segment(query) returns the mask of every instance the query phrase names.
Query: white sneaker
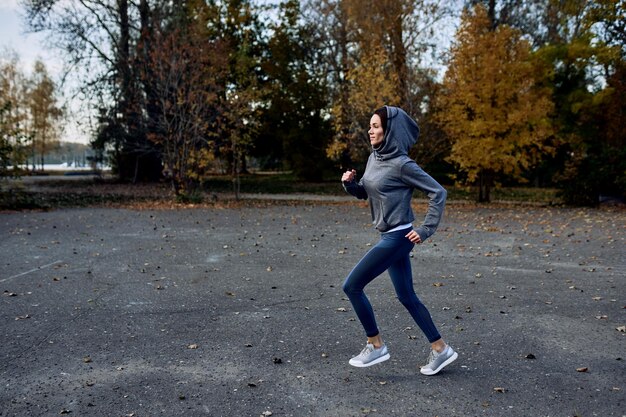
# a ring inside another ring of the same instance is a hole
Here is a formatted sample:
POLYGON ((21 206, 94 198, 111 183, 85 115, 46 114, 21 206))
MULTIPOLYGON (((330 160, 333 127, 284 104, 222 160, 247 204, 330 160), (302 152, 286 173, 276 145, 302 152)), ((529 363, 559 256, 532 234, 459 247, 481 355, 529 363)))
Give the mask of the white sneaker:
POLYGON ((428 363, 420 368, 420 372, 425 375, 434 375, 450 364, 456 360, 460 356, 450 346, 446 346, 446 348, 440 353, 434 350, 430 350, 430 355, 428 355, 428 363))
POLYGON ((458 355, 450 346, 446 346, 446 348, 440 353, 436 352, 435 350, 431 350, 428 360, 428 364, 421 367, 420 372, 425 375, 434 375, 441 371, 444 367, 452 363, 457 359, 458 355))
POLYGON ((373 344, 367 343, 365 347, 360 354, 354 357, 349 360, 349 364, 356 367, 368 367, 385 361, 389 359, 390 355, 387 348, 384 343, 379 349, 375 348, 373 344))

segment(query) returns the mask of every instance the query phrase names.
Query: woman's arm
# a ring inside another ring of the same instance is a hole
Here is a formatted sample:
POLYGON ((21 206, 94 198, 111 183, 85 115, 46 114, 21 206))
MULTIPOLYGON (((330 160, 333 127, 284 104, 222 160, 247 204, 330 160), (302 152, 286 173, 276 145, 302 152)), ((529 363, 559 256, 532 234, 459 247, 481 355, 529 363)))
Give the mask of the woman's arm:
POLYGON ((345 191, 359 199, 363 199, 366 200, 368 196, 361 182, 356 183, 356 170, 352 169, 354 170, 346 171, 342 176, 342 184, 345 191))
POLYGON ((409 185, 421 191, 429 197, 429 204, 427 212, 423 222, 415 231, 419 236, 420 243, 424 241, 433 234, 434 234, 443 216, 447 194, 446 190, 435 180, 413 161, 410 161, 403 165, 401 171, 403 180, 409 185))

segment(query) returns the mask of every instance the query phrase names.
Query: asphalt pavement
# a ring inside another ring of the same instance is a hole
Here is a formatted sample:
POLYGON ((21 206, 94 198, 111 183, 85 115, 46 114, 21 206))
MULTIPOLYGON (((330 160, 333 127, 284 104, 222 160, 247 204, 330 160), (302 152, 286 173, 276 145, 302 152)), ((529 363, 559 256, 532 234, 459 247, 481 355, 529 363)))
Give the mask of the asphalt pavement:
MULTIPOLYGON (((421 376, 417 367, 428 357, 428 342, 396 298, 388 275, 382 275, 367 288, 392 359, 370 368, 352 368, 347 361, 364 346, 364 334, 340 285, 354 264, 377 240, 366 205, 320 201, 226 208, 147 209, 91 208, 0 214, 0 416, 492 416, 626 416, 626 255, 626 211, 622 209, 579 209, 512 206, 479 207, 450 204, 438 233, 412 252, 415 291, 429 309, 445 340, 459 352, 459 360, 434 377, 421 376)), ((423 203, 415 207, 423 215, 423 203)))

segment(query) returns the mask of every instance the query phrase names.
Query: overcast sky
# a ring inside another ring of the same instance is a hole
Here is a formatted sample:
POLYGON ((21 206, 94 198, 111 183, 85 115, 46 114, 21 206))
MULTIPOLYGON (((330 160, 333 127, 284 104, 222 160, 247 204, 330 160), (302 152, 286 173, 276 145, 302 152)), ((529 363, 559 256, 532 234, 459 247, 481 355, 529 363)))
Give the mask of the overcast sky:
MULTIPOLYGON (((29 75, 37 58, 46 64, 49 75, 56 81, 60 79, 63 67, 63 63, 59 56, 59 52, 45 47, 43 34, 29 33, 24 25, 23 12, 18 0, 0 0, 0 55, 4 55, 7 49, 17 53, 24 73, 29 75)), ((76 118, 70 115, 68 119, 62 135, 62 140, 88 144, 89 139, 76 122, 76 118)), ((66 103, 63 98, 59 98, 61 106, 67 104, 72 108, 76 107, 78 103, 66 103)))
POLYGON ((43 44, 44 35, 40 34, 27 33, 26 27, 24 26, 23 13, 18 3, 18 0, 0 0, 0 49, 9 48, 17 52, 26 71, 30 71, 34 63, 38 58, 44 61, 51 75, 58 75, 62 67, 61 61, 48 51, 43 44))

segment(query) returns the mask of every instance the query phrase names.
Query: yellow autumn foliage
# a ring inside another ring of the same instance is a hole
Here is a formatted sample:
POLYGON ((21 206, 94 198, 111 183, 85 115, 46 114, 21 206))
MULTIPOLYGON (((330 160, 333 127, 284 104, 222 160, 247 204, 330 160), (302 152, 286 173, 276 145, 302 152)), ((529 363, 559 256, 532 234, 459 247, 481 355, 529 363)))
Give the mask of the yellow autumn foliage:
POLYGON ((469 183, 475 183, 484 172, 521 179, 521 174, 538 163, 543 155, 553 151, 547 140, 554 134, 549 118, 553 107, 549 89, 541 87, 540 82, 544 76, 542 67, 532 56, 529 43, 523 39, 518 31, 506 25, 500 25, 494 30, 490 30, 490 22, 484 7, 477 5, 472 12, 465 12, 451 52, 451 61, 443 83, 443 92, 437 99, 438 112, 436 118, 452 142, 449 160, 465 173, 469 183))
POLYGON ((396 104, 399 99, 396 88, 398 81, 397 76, 384 57, 379 48, 372 48, 363 51, 359 63, 345 75, 349 86, 348 102, 338 101, 332 109, 336 134, 326 151, 329 158, 337 160, 344 152, 348 152, 353 159, 360 159, 360 154, 369 153, 369 148, 367 134, 369 119, 375 109, 386 104, 396 104))

